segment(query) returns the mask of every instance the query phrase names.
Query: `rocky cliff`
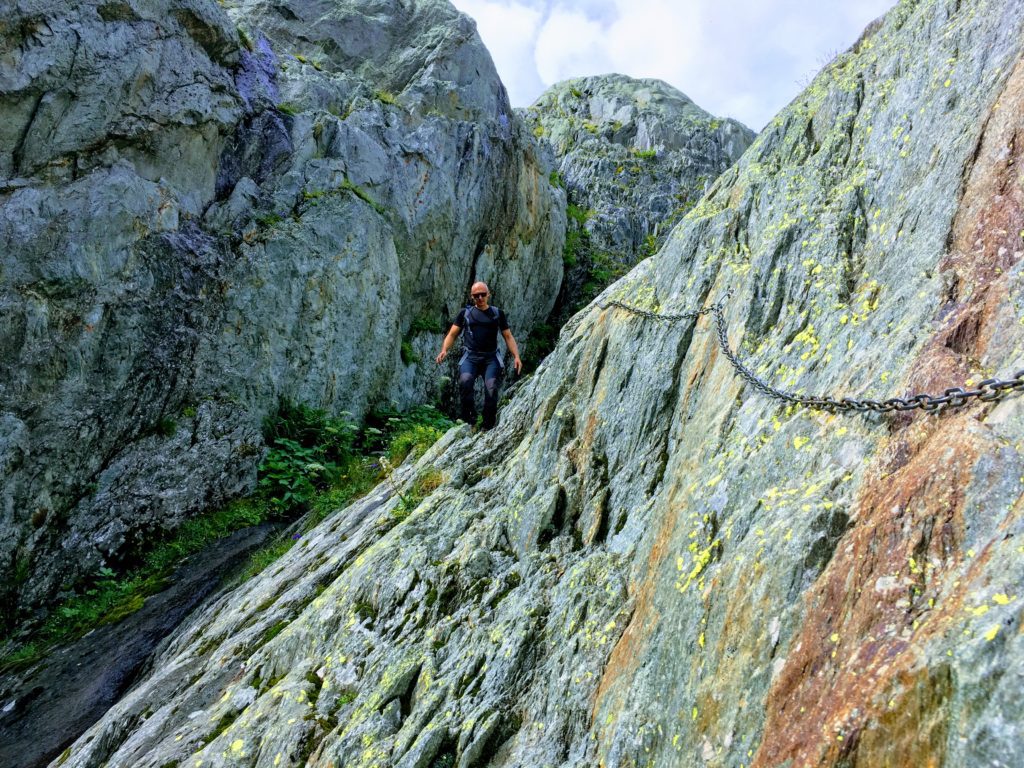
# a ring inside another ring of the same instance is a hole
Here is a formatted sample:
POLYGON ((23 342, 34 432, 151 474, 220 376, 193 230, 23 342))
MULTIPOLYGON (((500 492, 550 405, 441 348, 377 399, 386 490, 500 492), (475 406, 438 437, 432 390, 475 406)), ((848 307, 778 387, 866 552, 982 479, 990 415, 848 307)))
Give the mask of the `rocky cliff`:
POLYGON ((565 193, 549 184, 550 171, 514 112, 472 22, 444 1, 259 0, 10 0, 0 3, 0 434, 0 563, 8 621, 18 600, 26 608, 204 508, 251 488, 261 451, 260 421, 283 397, 359 417, 375 403, 407 404, 433 394, 435 384, 421 360, 437 345, 436 331, 453 315, 473 279, 487 279, 523 336, 549 312, 560 282, 565 193))
MULTIPOLYGON (((1024 752, 1020 687, 1024 673, 1022 520, 1024 401, 1016 395, 933 414, 839 415, 787 407, 743 383, 719 348, 710 318, 664 323, 593 304, 565 329, 556 350, 503 411, 499 428, 485 438, 457 428, 393 479, 410 496, 422 473, 442 471, 445 479, 406 517, 389 485, 329 518, 268 571, 203 611, 166 642, 145 679, 56 762, 64 766, 587 766, 1017 766, 1024 752)), ((675 228, 662 249, 605 293, 658 312, 680 312, 737 292, 725 305, 726 336, 755 372, 802 393, 885 397, 958 385, 1021 369, 1024 197, 1019 172, 1024 121, 1024 6, 999 0, 904 0, 818 76, 675 228)))
POLYGON ((636 79, 617 74, 571 79, 552 86, 522 113, 536 135, 551 147, 570 201, 587 214, 585 225, 595 249, 621 263, 631 265, 644 256, 653 254, 679 219, 696 204, 714 180, 740 157, 755 137, 752 131, 734 120, 713 117, 672 86, 655 79, 636 79))

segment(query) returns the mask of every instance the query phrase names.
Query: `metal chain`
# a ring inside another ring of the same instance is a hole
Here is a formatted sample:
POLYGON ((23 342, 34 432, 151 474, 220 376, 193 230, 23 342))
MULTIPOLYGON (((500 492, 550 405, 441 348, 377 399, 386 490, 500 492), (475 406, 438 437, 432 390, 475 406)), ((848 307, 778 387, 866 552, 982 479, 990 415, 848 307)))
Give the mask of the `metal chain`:
POLYGON ((984 402, 996 401, 1010 391, 1024 391, 1024 369, 1019 370, 1009 379, 986 378, 973 389, 958 387, 947 388, 940 396, 922 393, 905 398, 894 397, 882 401, 869 399, 835 398, 828 396, 805 396, 775 388, 760 378, 743 363, 729 345, 723 306, 733 293, 730 289, 721 301, 698 310, 674 314, 653 312, 615 300, 598 303, 600 308, 616 307, 645 318, 670 322, 695 319, 702 315, 710 314, 714 316, 719 344, 724 354, 738 374, 756 389, 769 397, 808 408, 833 412, 875 412, 882 413, 920 409, 927 412, 934 412, 944 407, 956 408, 967 405, 975 399, 984 402))

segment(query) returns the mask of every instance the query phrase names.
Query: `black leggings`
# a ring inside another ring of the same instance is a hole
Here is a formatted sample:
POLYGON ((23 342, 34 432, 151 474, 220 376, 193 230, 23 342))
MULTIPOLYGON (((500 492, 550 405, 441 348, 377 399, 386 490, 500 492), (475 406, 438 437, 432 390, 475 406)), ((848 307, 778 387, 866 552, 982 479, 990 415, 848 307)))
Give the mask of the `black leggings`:
POLYGON ((476 362, 468 357, 461 361, 459 370, 460 402, 460 418, 467 423, 474 424, 476 420, 476 412, 474 394, 474 384, 478 376, 484 375, 485 395, 483 413, 483 428, 490 429, 495 425, 499 390, 502 374, 502 369, 496 354, 476 362))

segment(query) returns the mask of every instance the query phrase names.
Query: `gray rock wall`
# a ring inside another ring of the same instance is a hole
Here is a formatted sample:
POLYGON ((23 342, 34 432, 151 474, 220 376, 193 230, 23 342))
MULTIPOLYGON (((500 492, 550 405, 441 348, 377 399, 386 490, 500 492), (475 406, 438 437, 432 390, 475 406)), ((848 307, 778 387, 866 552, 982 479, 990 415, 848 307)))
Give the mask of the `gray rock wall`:
MULTIPOLYGON (((672 324, 647 321, 594 304, 565 329, 554 353, 502 413, 499 428, 484 438, 457 428, 394 480, 408 489, 420 473, 441 471, 445 481, 408 517, 392 514, 399 502, 387 485, 325 521, 274 567, 198 615, 168 642, 145 680, 69 750, 63 766, 251 765, 433 766, 1017 766, 1024 751, 1019 684, 1024 673, 1022 519, 1024 401, 1017 397, 933 415, 841 416, 796 409, 766 398, 739 379, 719 349, 710 319, 672 324)), ((974 382, 1021 369, 1024 202, 1019 173, 1024 92, 1024 6, 997 1, 906 0, 815 79, 671 234, 663 249, 606 292, 610 296, 671 313, 737 292, 725 309, 729 339, 754 369, 780 386, 808 393, 883 397, 974 382)))
POLYGON ((213 2, 209 0, 126 0, 62 3, 25 0, 0 6, 0 453, 0 559, 9 621, 16 601, 27 608, 200 510, 252 488, 261 451, 260 422, 282 396, 358 418, 375 403, 406 405, 436 394, 436 376, 426 354, 440 343, 424 326, 442 327, 456 311, 473 279, 487 279, 523 337, 549 312, 560 283, 565 200, 517 117, 471 22, 445 2, 213 2), (401 360, 401 341, 420 351, 422 363, 401 360))

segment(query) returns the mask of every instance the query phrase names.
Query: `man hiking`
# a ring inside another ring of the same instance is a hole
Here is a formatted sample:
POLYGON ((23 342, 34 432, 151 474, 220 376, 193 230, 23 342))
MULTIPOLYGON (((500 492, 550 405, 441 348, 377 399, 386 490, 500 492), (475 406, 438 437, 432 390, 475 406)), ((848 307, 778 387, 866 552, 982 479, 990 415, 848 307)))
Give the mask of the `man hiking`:
POLYGON ((474 425, 476 418, 474 396, 474 386, 477 376, 484 375, 485 395, 482 424, 483 430, 491 429, 496 423, 498 393, 503 365, 497 351, 497 336, 500 331, 513 358, 515 371, 520 373, 522 365, 516 342, 511 333, 506 315, 503 311, 488 304, 490 294, 487 284, 478 281, 471 288, 471 304, 460 311, 443 341, 441 350, 435 361, 440 365, 445 359, 456 338, 465 330, 463 341, 464 351, 459 365, 460 409, 460 419, 474 425))

